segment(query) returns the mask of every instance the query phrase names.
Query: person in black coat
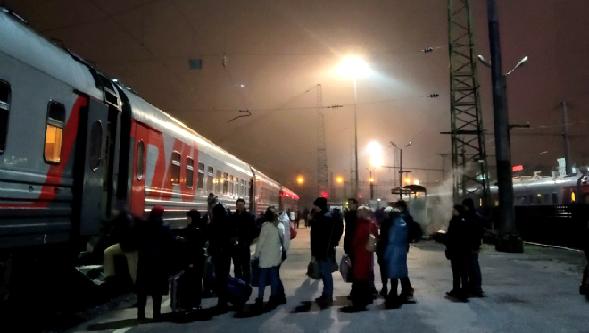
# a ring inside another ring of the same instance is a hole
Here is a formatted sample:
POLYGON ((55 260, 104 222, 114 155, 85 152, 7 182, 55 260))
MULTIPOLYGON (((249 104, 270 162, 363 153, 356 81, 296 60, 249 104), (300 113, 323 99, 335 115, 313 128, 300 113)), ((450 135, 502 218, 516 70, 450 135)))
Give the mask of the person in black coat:
POLYGON ((471 241, 469 235, 470 230, 464 214, 464 207, 458 204, 453 206, 453 216, 449 224, 446 236, 446 256, 451 262, 453 283, 452 290, 446 293, 448 296, 463 300, 467 300, 468 276, 468 268, 471 249, 471 241))
POLYGON ((311 223, 311 250, 312 260, 316 261, 318 264, 323 284, 323 290, 321 296, 314 300, 322 307, 333 305, 333 284, 332 269, 335 263, 335 247, 338 243, 343 231, 343 224, 340 233, 338 230, 339 223, 332 217, 329 211, 326 198, 320 197, 313 202, 315 211, 311 223))
POLYGON ((145 320, 145 309, 147 296, 152 296, 153 300, 153 318, 157 320, 161 317, 161 308, 162 296, 168 293, 169 262, 174 239, 168 228, 164 227, 162 218, 164 211, 163 206, 155 206, 150 213, 147 220, 138 222, 137 229, 138 261, 136 289, 137 295, 138 319, 145 320))
POLYGON ((211 216, 209 244, 209 252, 212 257, 215 273, 215 285, 216 293, 218 298, 217 311, 221 313, 226 311, 228 303, 227 287, 230 270, 232 249, 233 246, 232 241, 233 236, 231 230, 231 222, 226 210, 222 204, 216 204, 212 209, 211 216))
POLYGON ((247 284, 251 284, 251 258, 250 247, 257 234, 255 217, 247 211, 246 212, 245 201, 242 197, 236 200, 236 211, 231 216, 232 223, 237 235, 237 243, 233 249, 234 251, 232 255, 234 267, 234 273, 235 277, 244 280, 247 284))
POLYGON ((186 213, 189 223, 186 232, 186 236, 188 259, 188 267, 187 272, 189 276, 189 292, 191 296, 191 306, 198 310, 201 306, 203 285, 204 267, 206 259, 206 250, 207 238, 206 221, 197 210, 192 210, 186 213))
POLYGON ((484 297, 484 293, 482 287, 482 276, 478 258, 479 253, 484 231, 484 219, 478 213, 475 208, 473 199, 469 198, 463 199, 463 204, 465 211, 465 218, 468 224, 471 248, 468 267, 468 275, 469 285, 468 292, 470 296, 479 297, 484 297))

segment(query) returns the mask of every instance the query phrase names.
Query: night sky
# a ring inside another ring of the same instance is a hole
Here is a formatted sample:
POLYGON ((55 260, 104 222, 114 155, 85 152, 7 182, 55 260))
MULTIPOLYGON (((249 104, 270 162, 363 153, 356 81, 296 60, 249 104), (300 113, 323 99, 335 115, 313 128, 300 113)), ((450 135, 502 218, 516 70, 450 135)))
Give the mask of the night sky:
MULTIPOLYGON (((225 1, 151 0, 67 1, 8 0, 0 3, 22 15, 32 27, 46 37, 57 40, 110 75, 120 79, 149 101, 183 121, 224 148, 296 190, 295 175, 304 174, 309 185, 314 181, 316 170, 318 84, 321 84, 322 105, 344 105, 340 108, 325 110, 327 146, 330 171, 349 180, 353 157, 353 84, 334 75, 333 70, 343 54, 360 53, 369 61, 374 74, 358 81, 358 124, 361 178, 367 178, 368 159, 363 150, 370 140, 377 140, 385 145, 392 140, 400 144, 413 140, 413 146, 405 150, 404 165, 408 167, 442 168, 442 159, 438 154, 450 152, 450 137, 438 134, 450 128, 447 9, 447 0, 332 1, 225 1), (238 110, 250 110, 254 116, 227 122, 239 115, 238 110), (202 69, 191 69, 189 59, 202 59, 202 69), (420 50, 433 46, 434 52, 425 54, 420 50), (441 95, 434 99, 428 97, 432 92, 441 95)), ((589 3, 585 0, 498 0, 505 71, 525 54, 530 61, 508 79, 508 93, 511 122, 515 124, 530 122, 531 128, 512 131, 512 164, 523 164, 529 173, 535 170, 551 171, 563 150, 560 128, 560 102, 564 100, 569 104, 572 162, 580 166, 589 165, 589 151, 585 144, 588 122, 586 108, 589 101, 589 20, 586 16, 589 3)), ((488 43, 485 0, 472 0, 477 52, 488 57, 488 43)), ((478 66, 486 131, 492 134, 492 106, 489 69, 478 66)), ((429 184, 441 178, 438 172, 414 174, 429 184)), ((380 169, 376 179, 382 184, 393 175, 392 171, 380 169)), ((393 150, 385 146, 385 164, 393 164, 393 150)), ((493 136, 487 137, 488 154, 494 155, 493 136)), ((491 167, 495 164, 492 155, 488 160, 491 167)))

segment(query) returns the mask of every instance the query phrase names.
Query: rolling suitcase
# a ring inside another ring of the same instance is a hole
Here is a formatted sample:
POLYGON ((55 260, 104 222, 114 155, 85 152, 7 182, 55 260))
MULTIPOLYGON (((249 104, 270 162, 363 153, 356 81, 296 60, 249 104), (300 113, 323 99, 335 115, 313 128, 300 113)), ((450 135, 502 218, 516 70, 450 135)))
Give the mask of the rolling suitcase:
POLYGON ((191 294, 188 287, 189 279, 189 275, 186 271, 182 271, 177 274, 170 277, 170 307, 173 312, 179 312, 191 309, 190 298, 191 294))

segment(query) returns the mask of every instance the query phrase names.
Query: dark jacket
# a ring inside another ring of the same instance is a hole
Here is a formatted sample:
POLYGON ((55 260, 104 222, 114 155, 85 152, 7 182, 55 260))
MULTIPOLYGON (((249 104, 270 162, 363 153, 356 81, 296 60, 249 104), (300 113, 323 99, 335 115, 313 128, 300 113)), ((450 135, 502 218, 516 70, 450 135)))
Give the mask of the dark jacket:
POLYGON ((465 213, 465 218, 467 222, 468 226, 470 243, 470 246, 473 251, 479 251, 482 242, 484 231, 484 219, 475 211, 469 211, 465 213))
POLYGON ((233 240, 236 236, 232 223, 225 209, 222 205, 218 204, 212 208, 212 215, 211 222, 209 226, 210 233, 209 234, 209 253, 213 256, 220 256, 224 255, 229 256, 234 246, 233 240))
POLYGON ((351 253, 352 245, 353 238, 356 224, 357 216, 357 210, 346 210, 344 214, 345 224, 344 247, 345 253, 349 254, 351 253))
POLYGON ((236 231, 238 241, 241 248, 245 247, 249 248, 253 241, 258 235, 256 223, 254 216, 248 212, 238 213, 237 211, 231 215, 232 222, 231 222, 236 231))
POLYGON ((450 221, 446 235, 446 246, 448 254, 451 260, 453 257, 467 255, 472 251, 472 243, 471 230, 466 219, 463 214, 457 216, 453 216, 451 221, 450 221))
POLYGON ((137 291, 151 295, 163 295, 168 293, 168 278, 171 270, 170 263, 174 243, 174 239, 168 228, 162 225, 161 221, 148 220, 137 223, 137 235, 138 255, 137 278, 136 284, 137 291))
POLYGON ((317 260, 335 259, 335 247, 339 241, 336 237, 336 222, 329 212, 325 210, 313 214, 311 225, 311 254, 317 260))
POLYGON ((201 263, 207 252, 206 248, 208 239, 206 224, 202 221, 197 222, 193 222, 189 224, 186 230, 186 249, 189 254, 188 257, 188 264, 196 265, 201 263))

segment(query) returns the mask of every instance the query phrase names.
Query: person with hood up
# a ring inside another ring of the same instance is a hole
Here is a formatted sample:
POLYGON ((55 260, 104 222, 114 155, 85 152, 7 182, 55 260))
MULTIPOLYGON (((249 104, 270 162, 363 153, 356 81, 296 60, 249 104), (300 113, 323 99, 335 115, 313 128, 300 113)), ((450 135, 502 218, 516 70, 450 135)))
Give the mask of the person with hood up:
POLYGON ((259 286, 258 296, 256 300, 256 307, 261 310, 263 306, 266 281, 269 280, 271 288, 270 305, 273 306, 278 305, 277 300, 280 290, 278 272, 279 267, 282 262, 282 255, 283 233, 279 227, 278 215, 275 208, 270 206, 264 214, 264 221, 256 246, 254 257, 258 259, 260 269, 259 286))
POLYGON ((387 276, 391 281, 391 288, 386 298, 385 304, 387 308, 399 308, 403 302, 397 293, 398 281, 408 277, 407 259, 408 245, 409 241, 408 236, 408 226, 399 209, 395 207, 387 207, 384 212, 388 215, 383 222, 381 229, 382 236, 381 240, 384 246, 383 260, 386 267, 387 276))
MULTIPOLYGON (((278 218, 279 223, 278 226, 282 234, 283 245, 286 252, 284 253, 288 253, 291 241, 290 226, 291 221, 288 215, 283 211, 278 218)), ((278 274, 279 290, 278 294, 274 300, 274 303, 279 304, 286 304, 286 297, 283 283, 281 279, 280 274, 281 263, 278 268, 278 274)))
POLYGON ((168 293, 168 279, 170 271, 169 262, 173 245, 174 239, 168 228, 163 225, 163 218, 164 208, 161 206, 155 206, 151 211, 146 221, 139 222, 137 228, 138 261, 136 286, 137 296, 138 319, 142 321, 146 319, 145 315, 145 311, 147 296, 152 296, 153 302, 153 319, 158 320, 161 316, 161 310, 162 296, 168 293))

